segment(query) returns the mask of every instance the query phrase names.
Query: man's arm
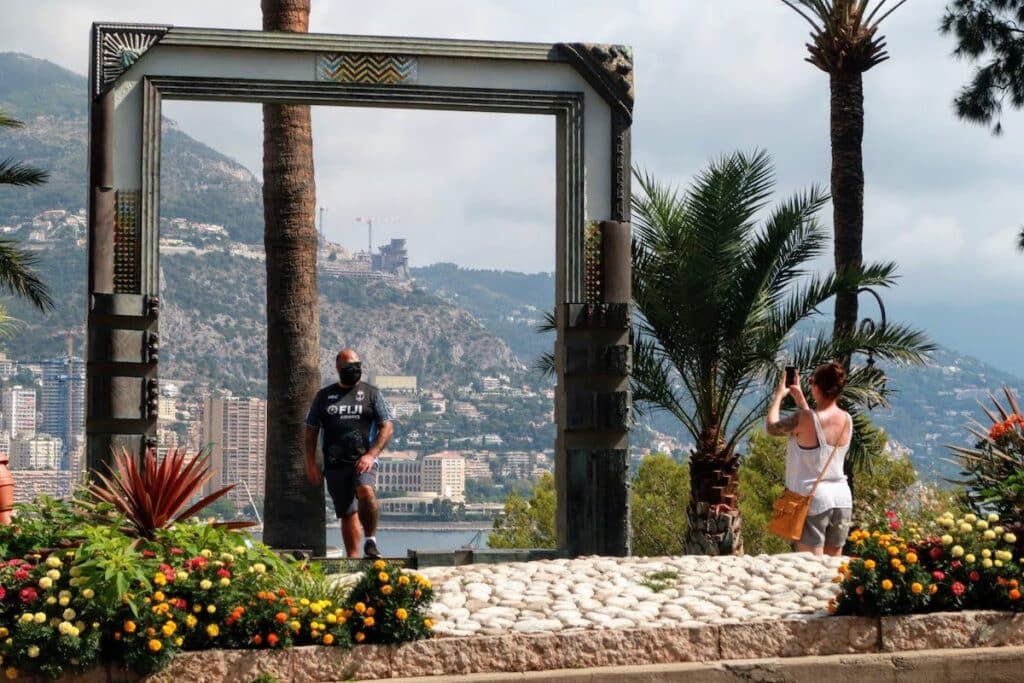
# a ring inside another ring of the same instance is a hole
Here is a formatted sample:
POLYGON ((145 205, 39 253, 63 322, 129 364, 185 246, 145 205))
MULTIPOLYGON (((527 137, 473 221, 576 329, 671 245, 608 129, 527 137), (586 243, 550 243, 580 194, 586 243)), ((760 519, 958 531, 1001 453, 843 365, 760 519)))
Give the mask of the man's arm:
POLYGON ((306 425, 304 436, 305 465, 307 477, 311 485, 319 485, 321 480, 321 471, 316 462, 316 452, 319 435, 319 428, 306 425))

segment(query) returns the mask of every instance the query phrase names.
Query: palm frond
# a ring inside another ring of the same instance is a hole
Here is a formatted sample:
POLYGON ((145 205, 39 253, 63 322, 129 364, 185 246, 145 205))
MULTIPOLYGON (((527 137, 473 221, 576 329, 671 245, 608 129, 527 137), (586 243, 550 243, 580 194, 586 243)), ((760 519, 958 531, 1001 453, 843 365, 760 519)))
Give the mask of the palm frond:
POLYGON ((23 250, 12 240, 0 239, 0 287, 4 287, 13 293, 27 298, 39 309, 45 311, 53 307, 53 301, 46 287, 36 274, 33 268, 39 261, 36 255, 23 250))
POLYGON ((45 183, 49 177, 49 173, 31 166, 26 165, 9 158, 10 159, 0 160, 0 185, 26 186, 39 185, 45 183))

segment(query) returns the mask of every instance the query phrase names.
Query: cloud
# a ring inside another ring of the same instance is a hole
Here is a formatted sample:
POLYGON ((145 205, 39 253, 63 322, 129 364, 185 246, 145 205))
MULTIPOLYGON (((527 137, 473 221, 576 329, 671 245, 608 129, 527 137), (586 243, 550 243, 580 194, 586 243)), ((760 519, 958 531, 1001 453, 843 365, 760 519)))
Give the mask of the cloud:
MULTIPOLYGON (((779 197, 814 183, 829 183, 828 77, 804 61, 808 25, 781 3, 762 0, 589 0, 437 0, 427 3, 387 0, 363 3, 314 0, 311 29, 318 32, 539 41, 626 42, 634 47, 637 93, 633 137, 634 161, 658 177, 685 185, 709 159, 736 149, 766 148, 776 161, 779 197)), ((898 299, 928 303, 950 296, 1014 298, 1024 258, 1014 250, 1016 226, 1023 222, 1018 187, 1024 163, 1024 113, 1007 113, 1005 136, 994 139, 984 128, 957 121, 950 101, 971 70, 950 57, 953 41, 936 32, 942 3, 907 3, 885 22, 891 59, 865 74, 865 257, 869 260, 899 259, 903 276, 898 299)), ((415 263, 459 259, 468 265, 527 270, 549 269, 553 261, 553 128, 545 119, 496 115, 327 108, 314 110, 314 126, 318 192, 329 234, 361 249, 366 233, 354 216, 380 216, 379 237, 406 236, 415 263)), ((50 59, 81 74, 87 72, 89 24, 96 19, 255 29, 261 24, 258 2, 75 0, 39 0, 6 4, 0 46, 50 59)), ((174 103, 166 110, 186 131, 260 173, 262 130, 259 106, 174 103)), ((824 210, 822 220, 831 224, 831 210, 824 210)))

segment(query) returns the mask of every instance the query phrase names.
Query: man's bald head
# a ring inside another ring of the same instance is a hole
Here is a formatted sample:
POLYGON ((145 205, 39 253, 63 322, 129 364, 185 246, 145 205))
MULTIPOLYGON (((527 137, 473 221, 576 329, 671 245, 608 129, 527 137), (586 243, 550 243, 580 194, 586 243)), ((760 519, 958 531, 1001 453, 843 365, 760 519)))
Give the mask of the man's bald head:
POLYGON ((351 348, 345 348, 338 352, 336 359, 336 366, 339 370, 342 365, 352 362, 359 362, 359 357, 357 352, 351 348))

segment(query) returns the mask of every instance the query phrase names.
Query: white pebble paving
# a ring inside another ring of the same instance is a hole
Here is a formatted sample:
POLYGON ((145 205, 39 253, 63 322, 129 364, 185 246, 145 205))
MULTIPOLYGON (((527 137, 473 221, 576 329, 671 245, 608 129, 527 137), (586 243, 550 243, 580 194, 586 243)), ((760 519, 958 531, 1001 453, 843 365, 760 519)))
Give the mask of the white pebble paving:
POLYGON ((590 557, 521 563, 426 568, 420 571, 435 586, 435 599, 431 610, 437 634, 456 636, 549 632, 583 629, 623 629, 641 627, 694 627, 710 624, 731 624, 787 618, 814 618, 822 615, 836 588, 830 583, 841 559, 795 553, 770 556, 623 558, 590 557))

